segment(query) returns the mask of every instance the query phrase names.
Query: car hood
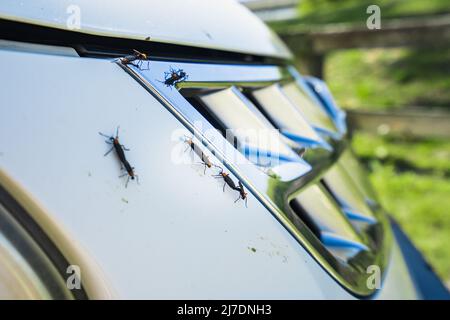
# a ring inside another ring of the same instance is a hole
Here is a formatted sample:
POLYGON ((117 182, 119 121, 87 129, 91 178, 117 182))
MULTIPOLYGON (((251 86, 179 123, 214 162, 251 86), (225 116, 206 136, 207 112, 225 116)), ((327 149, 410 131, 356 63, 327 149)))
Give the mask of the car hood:
POLYGON ((0 2, 0 19, 16 21, 67 30, 70 23, 76 21, 73 16, 79 14, 80 27, 73 32, 78 32, 103 36, 184 45, 252 54, 281 58, 291 58, 290 52, 277 36, 262 22, 247 9, 238 3, 231 0, 212 1, 208 0, 167 0, 163 1, 155 0, 110 0, 106 2, 102 1, 82 0, 63 0, 53 1, 43 0, 23 1, 5 0, 0 2))

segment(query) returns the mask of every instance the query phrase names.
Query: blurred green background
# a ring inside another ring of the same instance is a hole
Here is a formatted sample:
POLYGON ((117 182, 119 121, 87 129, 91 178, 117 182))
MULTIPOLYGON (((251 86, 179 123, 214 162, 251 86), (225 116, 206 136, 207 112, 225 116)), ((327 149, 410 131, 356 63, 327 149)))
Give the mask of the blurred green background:
MULTIPOLYGON (((352 143, 354 150, 369 171, 371 180, 382 204, 400 224, 446 284, 450 286, 450 177, 450 138, 434 138, 370 133, 363 130, 354 131, 352 143)), ((334 50, 324 56, 323 75, 339 105, 347 109, 375 111, 407 110, 411 107, 427 110, 431 108, 450 113, 450 45, 446 48, 416 48, 408 47, 334 50)), ((348 22, 365 25, 368 15, 365 8, 376 3, 381 9, 382 22, 393 18, 397 19, 422 17, 432 20, 434 16, 450 13, 450 0, 301 0, 299 6, 299 17, 288 21, 274 22, 270 24, 279 34, 292 27, 307 28, 334 23, 348 22)))

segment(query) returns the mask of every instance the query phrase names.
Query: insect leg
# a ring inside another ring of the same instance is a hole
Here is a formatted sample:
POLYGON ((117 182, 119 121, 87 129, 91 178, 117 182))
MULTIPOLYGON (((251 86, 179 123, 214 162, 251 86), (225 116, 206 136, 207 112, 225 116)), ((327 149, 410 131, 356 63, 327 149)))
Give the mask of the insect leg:
MULTIPOLYGON (((202 162, 197 162, 192 164, 193 165, 199 165, 206 166, 206 164, 202 162)), ((206 169, 205 167, 204 174, 206 173, 206 169)))
MULTIPOLYGON (((147 60, 145 60, 146 62, 146 68, 141 68, 142 71, 151 69, 149 67, 149 61, 147 60)), ((141 65, 142 66, 144 60, 142 60, 140 61, 142 62, 141 65)))
POLYGON ((222 176, 223 170, 224 169, 218 166, 216 167, 218 167, 222 170, 217 174, 213 175, 210 175, 217 178, 222 177, 224 176, 222 176))
POLYGON ((111 147, 104 155, 105 156, 107 156, 114 148, 115 147, 111 147))

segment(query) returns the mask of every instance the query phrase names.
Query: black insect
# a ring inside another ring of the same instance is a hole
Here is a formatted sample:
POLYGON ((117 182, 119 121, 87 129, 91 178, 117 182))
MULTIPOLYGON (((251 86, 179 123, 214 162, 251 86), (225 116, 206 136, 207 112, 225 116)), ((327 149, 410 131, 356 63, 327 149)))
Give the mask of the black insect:
POLYGON ((206 168, 211 168, 213 165, 209 158, 202 150, 199 146, 194 143, 192 138, 187 138, 187 136, 185 141, 188 145, 188 148, 192 148, 191 149, 201 160, 205 167, 204 169, 204 173, 206 172, 206 168))
POLYGON ((133 53, 132 55, 128 55, 120 58, 119 59, 122 64, 131 64, 135 66, 141 70, 149 70, 149 60, 148 62, 149 57, 148 55, 139 51, 133 49, 133 53), (147 61, 147 65, 146 69, 142 69, 141 66, 142 68, 143 61, 147 61), (138 60, 137 61, 137 62, 134 61, 138 60))
POLYGON ((183 69, 174 69, 171 67, 169 71, 170 72, 164 72, 164 77, 165 77, 164 81, 159 81, 163 83, 168 87, 171 87, 176 85, 178 83, 184 81, 188 79, 188 76, 186 72, 185 73, 183 69))
POLYGON ((224 172, 222 167, 221 169, 220 167, 221 171, 218 175, 212 175, 217 178, 221 178, 224 180, 223 191, 225 191, 225 188, 227 184, 231 189, 236 190, 237 190, 237 188, 235 183, 232 179, 229 174, 224 172))
POLYGON ((239 199, 245 200, 245 205, 247 208, 247 204, 248 196, 247 198, 248 193, 246 193, 243 184, 240 182, 242 181, 238 181, 238 185, 239 186, 234 189, 238 191, 240 195, 239 196, 235 201, 235 204, 239 199))
POLYGON ((135 174, 134 169, 129 163, 125 155, 125 151, 130 151, 124 145, 120 144, 118 134, 119 136, 119 127, 117 127, 116 132, 116 136, 109 136, 99 132, 100 135, 107 138, 106 143, 112 145, 111 149, 106 152, 103 156, 107 156, 114 148, 121 164, 121 170, 125 169, 126 173, 118 177, 122 177, 128 174, 128 178, 126 184, 126 188, 130 179, 132 180, 136 179, 139 184, 138 176, 135 174))

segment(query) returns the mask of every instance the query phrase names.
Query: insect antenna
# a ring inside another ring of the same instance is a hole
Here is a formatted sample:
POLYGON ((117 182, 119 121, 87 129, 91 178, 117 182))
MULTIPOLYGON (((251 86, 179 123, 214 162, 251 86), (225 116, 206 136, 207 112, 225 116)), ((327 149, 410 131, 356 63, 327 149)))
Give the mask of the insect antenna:
POLYGON ((109 136, 100 132, 98 132, 99 134, 100 135, 104 137, 109 139, 110 138, 112 137, 110 136, 109 136))

